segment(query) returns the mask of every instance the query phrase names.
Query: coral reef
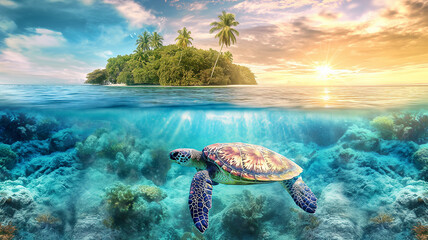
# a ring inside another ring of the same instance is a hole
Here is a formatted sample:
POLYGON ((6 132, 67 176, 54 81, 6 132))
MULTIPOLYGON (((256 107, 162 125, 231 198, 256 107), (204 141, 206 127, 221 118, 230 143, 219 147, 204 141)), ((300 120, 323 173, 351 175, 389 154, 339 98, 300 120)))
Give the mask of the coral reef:
POLYGON ((17 141, 22 141, 29 140, 33 139, 36 135, 36 121, 34 117, 31 117, 24 113, 14 113, 8 112, 0 117, 0 142, 8 144, 12 144, 17 141))
POLYGON ((42 228, 51 227, 56 227, 54 226, 61 223, 61 220, 55 217, 50 214, 40 214, 42 215, 38 215, 35 219, 37 223, 39 223, 42 228))
POLYGON ((10 146, 6 144, 1 144, 0 142, 0 168, 4 168, 10 170, 14 167, 17 161, 18 157, 16 153, 12 151, 10 146))
POLYGON ((262 196, 254 196, 249 190, 244 190, 241 196, 226 209, 222 217, 222 227, 232 234, 237 236, 249 234, 252 235, 258 235, 261 231, 262 224, 261 223, 264 211, 266 197, 262 196))
POLYGON ((40 155, 48 155, 50 152, 50 147, 49 140, 47 139, 45 140, 32 140, 24 142, 18 141, 11 145, 12 150, 18 154, 19 158, 23 158, 26 159, 40 155))
POLYGON ((396 137, 400 140, 413 141, 419 143, 426 142, 428 135, 428 114, 420 113, 417 114, 413 113, 404 113, 400 114, 394 114, 394 130, 396 137))
POLYGON ((420 222, 412 228, 413 231, 417 240, 428 240, 428 226, 424 225, 423 226, 420 222))
POLYGON ((146 162, 142 169, 142 173, 146 178, 150 180, 155 184, 159 186, 164 184, 166 180, 166 177, 168 172, 171 167, 171 162, 169 159, 168 155, 168 151, 162 148, 157 148, 150 151, 151 160, 148 162, 146 162))
POLYGON ((108 208, 113 211, 113 214, 116 215, 119 213, 121 214, 125 214, 132 210, 134 206, 134 204, 138 196, 135 193, 131 188, 130 186, 122 185, 123 184, 119 184, 114 187, 110 189, 107 190, 106 197, 108 208))
POLYGON ((378 215, 370 219, 370 221, 376 224, 389 224, 393 222, 394 220, 394 218, 389 214, 383 213, 379 213, 378 215))
POLYGON ((361 128, 354 125, 349 128, 346 132, 339 140, 339 144, 344 148, 352 148, 358 150, 369 152, 378 152, 380 149, 380 141, 374 133, 367 129, 361 128))
POLYGON ((10 223, 6 225, 2 225, 2 223, 0 223, 0 240, 12 240, 15 236, 15 232, 16 230, 15 226, 11 225, 10 223))
POLYGON ((159 202, 161 201, 167 197, 167 194, 162 191, 163 190, 155 186, 141 185, 143 186, 139 186, 138 189, 141 193, 143 197, 146 201, 151 202, 156 201, 154 202, 159 202))
POLYGON ((149 234, 151 228, 156 224, 163 220, 165 214, 162 206, 158 203, 151 204, 150 202, 144 200, 144 197, 139 186, 136 190, 130 187, 122 184, 118 184, 114 187, 107 190, 106 196, 106 200, 109 216, 103 220, 103 224, 108 227, 114 229, 119 229, 131 235, 138 233, 144 230, 145 234, 149 234))
POLYGON ((422 143, 426 142, 428 135, 428 115, 423 113, 402 113, 400 114, 395 114, 391 116, 379 116, 375 118, 371 121, 371 125, 378 131, 381 137, 387 140, 396 139, 406 141, 413 141, 418 143, 422 143))
POLYGON ((372 127, 373 127, 379 132, 380 136, 384 139, 389 140, 393 139, 394 135, 394 121, 392 117, 390 116, 379 116, 375 118, 374 118, 370 123, 372 127))
POLYGON ((289 114, 281 111, 267 115, 251 114, 256 120, 264 119, 261 125, 239 125, 236 132, 232 131, 235 120, 223 119, 217 121, 228 131, 216 131, 207 126, 216 125, 191 111, 183 124, 179 124, 183 119, 179 112, 162 112, 154 111, 149 114, 144 112, 122 118, 116 114, 88 113, 88 117, 80 115, 44 117, 42 113, 32 114, 0 113, 4 125, 0 125, 0 187, 0 216, 2 227, 9 223, 17 229, 14 233, 16 239, 252 239, 274 240, 279 239, 368 239, 372 240, 426 238, 426 224, 428 220, 427 164, 428 148, 425 135, 413 133, 414 129, 423 130, 423 117, 407 117, 403 114, 387 115, 387 119, 375 117, 370 123, 365 117, 323 117, 321 122, 317 124, 317 114, 308 117, 306 113, 289 114), (188 211, 187 197, 191 180, 196 170, 169 164, 168 151, 178 147, 201 149, 207 144, 224 141, 246 141, 265 146, 282 154, 303 167, 302 177, 318 198, 317 214, 307 214, 295 205, 287 192, 277 183, 245 186, 214 185, 213 203, 210 212, 210 227, 203 236, 194 227, 188 211), (159 126, 159 131, 152 130, 159 126), (393 122, 391 135, 391 118, 393 122))
POLYGON ((428 166, 428 147, 423 147, 421 148, 413 154, 412 158, 414 163, 415 163, 416 167, 420 169, 427 168, 428 166))
POLYGON ((86 166, 93 162, 95 159, 97 152, 97 142, 98 138, 94 135, 90 135, 82 142, 77 142, 76 144, 77 154, 81 162, 86 166))

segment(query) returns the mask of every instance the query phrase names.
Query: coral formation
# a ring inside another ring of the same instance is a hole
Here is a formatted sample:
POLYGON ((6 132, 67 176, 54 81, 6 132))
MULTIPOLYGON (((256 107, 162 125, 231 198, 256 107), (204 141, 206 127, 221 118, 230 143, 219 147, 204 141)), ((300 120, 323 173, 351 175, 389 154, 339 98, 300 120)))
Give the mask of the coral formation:
POLYGON ((416 114, 412 113, 404 113, 400 114, 394 114, 394 130, 396 137, 400 140, 413 141, 419 143, 424 142, 428 136, 428 114, 420 113, 416 114))
POLYGON ((88 165, 93 162, 95 157, 96 157, 97 151, 97 142, 98 138, 94 135, 90 135, 82 142, 77 142, 76 144, 77 154, 80 159, 80 161, 85 164, 83 165, 88 165))
POLYGON ((403 113, 399 114, 395 114, 391 116, 379 116, 375 118, 371 121, 371 125, 379 132, 381 137, 387 140, 394 139, 409 141, 413 141, 419 143, 426 141, 428 134, 428 115, 423 113, 416 114, 412 113, 403 113))
POLYGON ((413 154, 412 158, 414 163, 415 163, 416 167, 420 169, 427 168, 428 166, 428 147, 423 147, 421 148, 413 154))
POLYGON ((8 144, 12 144, 17 141, 21 141, 30 140, 34 138, 36 134, 36 125, 35 127, 36 122, 35 118, 31 117, 24 113, 14 113, 8 112, 0 117, 0 142, 8 144))
POLYGON ((389 140, 393 139, 394 135, 394 121, 391 116, 379 116, 375 118, 370 122, 370 123, 372 127, 373 127, 379 132, 380 136, 384 139, 389 140))
POLYGON ((122 185, 123 184, 119 184, 114 187, 110 189, 107 190, 106 197, 108 208, 113 211, 114 214, 120 213, 121 214, 125 214, 130 211, 133 207, 136 199, 138 197, 135 193, 131 188, 130 186, 122 185))
POLYGON ((0 223, 0 240, 12 240, 15 236, 15 232, 16 230, 15 226, 11 225, 10 223, 6 225, 2 225, 2 223, 0 223))
POLYGON ((168 196, 161 189, 155 186, 141 185, 143 186, 139 186, 138 189, 141 193, 143 197, 146 201, 151 202, 156 201, 154 202, 159 202, 166 198, 168 196))
POLYGON ((35 219, 37 223, 39 223, 42 228, 53 228, 57 227, 57 225, 61 224, 61 220, 55 217, 50 214, 40 214, 42 215, 38 215, 35 219))
POLYGON ((168 172, 171 167, 171 162, 168 157, 168 151, 162 148, 157 148, 150 151, 151 160, 148 162, 146 162, 142 169, 142 173, 146 178, 150 180, 155 184, 159 186, 164 184, 166 180, 166 177, 168 172))
POLYGON ((222 217, 222 224, 225 229, 235 235, 240 235, 247 234, 258 235, 261 231, 262 226, 261 222, 263 215, 265 205, 266 197, 261 195, 262 196, 254 196, 249 190, 244 190, 241 196, 226 209, 222 217))
POLYGON ((371 222, 378 224, 388 224, 393 222, 394 220, 394 218, 389 214, 383 213, 379 213, 378 215, 370 219, 371 222))
POLYGON ((418 224, 413 227, 413 231, 417 240, 428 240, 428 226, 424 225, 422 225, 419 221, 418 224))
POLYGON ((368 152, 372 151, 373 152, 378 152, 380 148, 380 141, 378 138, 374 133, 367 129, 358 127, 354 125, 349 128, 346 132, 339 140, 339 144, 344 148, 352 148, 356 150, 359 150, 368 152))
POLYGON ((150 202, 144 200, 142 193, 139 188, 135 189, 130 186, 127 186, 122 184, 118 184, 114 187, 107 190, 106 199, 109 216, 102 221, 104 225, 112 229, 118 229, 130 235, 141 233, 145 233, 146 237, 150 235, 150 229, 152 229, 154 225, 162 221, 165 216, 164 210, 162 205, 158 203, 151 204, 150 202))
POLYGON ((18 157, 16 153, 12 151, 9 145, 0 143, 0 168, 5 168, 9 170, 11 170, 15 165, 17 161, 18 157))

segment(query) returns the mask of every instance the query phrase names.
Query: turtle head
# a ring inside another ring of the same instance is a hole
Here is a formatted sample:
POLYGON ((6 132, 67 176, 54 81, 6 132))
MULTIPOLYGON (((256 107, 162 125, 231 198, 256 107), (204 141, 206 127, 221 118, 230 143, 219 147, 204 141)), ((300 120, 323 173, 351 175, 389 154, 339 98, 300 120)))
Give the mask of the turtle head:
POLYGON ((201 152, 194 149, 184 148, 180 148, 182 149, 176 149, 172 151, 171 151, 169 155, 171 160, 182 166, 195 167, 203 169, 206 165, 204 161, 202 161, 201 156, 201 152))

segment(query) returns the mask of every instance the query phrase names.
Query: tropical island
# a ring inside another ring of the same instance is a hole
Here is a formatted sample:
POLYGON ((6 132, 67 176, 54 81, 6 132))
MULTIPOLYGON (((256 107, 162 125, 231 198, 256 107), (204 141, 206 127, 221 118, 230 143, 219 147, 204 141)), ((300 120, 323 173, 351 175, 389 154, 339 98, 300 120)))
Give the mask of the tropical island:
POLYGON ((220 21, 211 23, 210 33, 218 32, 214 37, 219 39, 220 51, 198 49, 192 46, 192 41, 191 32, 184 27, 178 31, 178 36, 175 44, 163 46, 163 37, 156 32, 150 33, 146 31, 141 35, 138 36, 136 43, 137 47, 132 54, 114 57, 108 59, 105 69, 97 69, 87 75, 87 79, 84 83, 91 84, 107 85, 111 84, 144 85, 183 86, 231 85, 236 84, 244 85, 257 84, 255 76, 248 67, 242 66, 233 63, 233 56, 229 51, 222 53, 223 47, 236 43, 236 38, 240 33, 233 27, 239 24, 235 19, 235 15, 224 11, 218 17, 220 21))

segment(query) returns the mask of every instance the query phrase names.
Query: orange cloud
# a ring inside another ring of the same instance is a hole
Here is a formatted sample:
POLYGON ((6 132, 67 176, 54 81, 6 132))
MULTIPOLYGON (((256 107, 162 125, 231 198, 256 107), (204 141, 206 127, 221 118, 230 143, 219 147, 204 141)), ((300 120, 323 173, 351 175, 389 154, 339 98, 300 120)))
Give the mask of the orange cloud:
MULTIPOLYGON (((323 2, 307 0, 297 3, 306 6, 311 4, 315 6, 304 11, 305 14, 294 13, 294 18, 285 22, 281 16, 272 16, 270 23, 261 23, 256 26, 240 29, 240 37, 237 44, 230 49, 234 56, 235 61, 252 67, 257 74, 259 82, 266 82, 287 83, 296 85, 319 84, 388 84, 411 83, 428 83, 428 2, 419 0, 407 0, 397 1, 388 5, 384 2, 376 2, 380 7, 375 11, 366 12, 358 18, 349 18, 343 9, 336 6, 341 1, 330 1, 334 6, 328 9, 316 7, 323 2), (334 70, 326 81, 321 82, 315 68, 321 65, 328 65, 334 70)), ((262 0, 238 3, 234 8, 244 7, 244 11, 257 11, 251 5, 262 0)), ((280 1, 283 7, 295 7, 293 1, 280 1)))

